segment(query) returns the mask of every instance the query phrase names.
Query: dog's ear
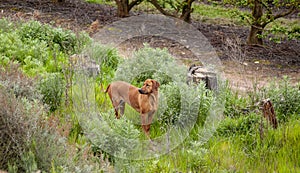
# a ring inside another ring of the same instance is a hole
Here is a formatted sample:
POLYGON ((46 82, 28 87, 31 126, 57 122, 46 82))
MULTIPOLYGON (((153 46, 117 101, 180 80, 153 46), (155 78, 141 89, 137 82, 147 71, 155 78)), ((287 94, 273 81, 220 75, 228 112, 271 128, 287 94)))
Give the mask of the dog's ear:
POLYGON ((153 88, 152 89, 156 91, 157 91, 159 86, 160 86, 160 83, 154 80, 152 80, 153 86, 153 88))

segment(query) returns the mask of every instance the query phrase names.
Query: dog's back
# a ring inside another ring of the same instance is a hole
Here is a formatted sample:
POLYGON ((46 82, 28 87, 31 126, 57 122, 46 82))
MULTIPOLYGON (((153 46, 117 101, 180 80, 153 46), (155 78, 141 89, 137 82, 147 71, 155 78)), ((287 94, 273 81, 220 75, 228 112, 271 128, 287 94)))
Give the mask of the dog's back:
POLYGON ((107 88, 105 92, 109 94, 110 97, 113 102, 117 102, 119 105, 120 101, 123 101, 130 105, 132 105, 131 100, 134 99, 130 97, 135 96, 136 96, 138 91, 138 88, 133 86, 130 84, 126 82, 120 81, 114 81, 116 82, 112 82, 107 88))

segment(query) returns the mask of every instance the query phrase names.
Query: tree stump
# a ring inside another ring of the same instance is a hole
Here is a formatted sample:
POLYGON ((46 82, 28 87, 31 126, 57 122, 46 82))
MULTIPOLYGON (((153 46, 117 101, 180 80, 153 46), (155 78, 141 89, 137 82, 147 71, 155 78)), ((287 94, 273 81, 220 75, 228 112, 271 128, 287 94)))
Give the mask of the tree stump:
POLYGON ((275 130, 278 126, 278 123, 276 118, 276 114, 275 113, 274 108, 271 101, 269 100, 271 99, 266 99, 261 101, 261 107, 263 114, 263 115, 272 126, 275 130))
POLYGON ((204 82, 207 89, 213 90, 217 90, 218 88, 217 76, 216 73, 202 66, 191 65, 188 71, 187 78, 187 83, 190 85, 194 83, 195 84, 199 84, 201 80, 202 81, 204 82))

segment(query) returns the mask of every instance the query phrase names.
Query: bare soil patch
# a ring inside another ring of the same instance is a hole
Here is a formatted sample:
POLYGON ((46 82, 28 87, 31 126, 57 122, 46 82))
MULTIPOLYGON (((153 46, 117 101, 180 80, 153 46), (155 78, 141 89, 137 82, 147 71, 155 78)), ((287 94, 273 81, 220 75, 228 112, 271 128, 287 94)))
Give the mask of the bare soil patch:
MULTIPOLYGON (((289 76, 294 84, 300 81, 300 40, 292 40, 290 41, 284 40, 279 44, 266 41, 265 46, 250 46, 243 44, 239 46, 244 56, 233 56, 232 52, 228 51, 227 39, 235 40, 237 39, 244 43, 248 33, 248 28, 244 27, 212 25, 194 21, 192 24, 207 37, 210 42, 215 48, 223 64, 225 76, 230 82, 233 87, 243 91, 250 90, 255 82, 258 87, 266 85, 270 81, 274 81, 274 77, 280 79, 284 76, 289 76)), ((36 20, 56 26, 72 30, 76 32, 83 31, 87 31, 91 36, 104 26, 121 19, 115 16, 116 12, 115 8, 110 6, 87 3, 79 0, 67 0, 63 3, 58 3, 51 0, 28 0, 24 1, 16 0, 0 0, 0 18, 7 17, 13 20, 36 20)), ((195 58, 193 54, 185 47, 174 41, 156 37, 144 37, 131 39, 121 44, 120 50, 122 54, 126 54, 141 47, 142 43, 147 42, 153 47, 167 48, 173 56, 182 60, 186 63, 191 63, 190 60, 195 58)))

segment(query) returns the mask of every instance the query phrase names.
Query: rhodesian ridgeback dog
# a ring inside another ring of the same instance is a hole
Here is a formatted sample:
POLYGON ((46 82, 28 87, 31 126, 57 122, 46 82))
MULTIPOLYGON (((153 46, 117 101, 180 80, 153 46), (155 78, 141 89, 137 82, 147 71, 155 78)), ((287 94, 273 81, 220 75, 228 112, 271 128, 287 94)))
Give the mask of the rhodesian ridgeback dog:
POLYGON ((136 111, 140 113, 141 118, 141 122, 142 128, 148 138, 149 136, 149 132, 153 117, 154 113, 158 110, 158 90, 160 83, 152 79, 147 79, 141 88, 138 88, 128 83, 121 81, 117 81, 110 84, 107 88, 105 92, 108 93, 113 105, 115 111, 115 115, 118 120, 121 117, 119 116, 124 114, 125 107, 125 103, 126 103, 136 110, 136 111), (120 109, 120 114, 119 112, 120 109))

